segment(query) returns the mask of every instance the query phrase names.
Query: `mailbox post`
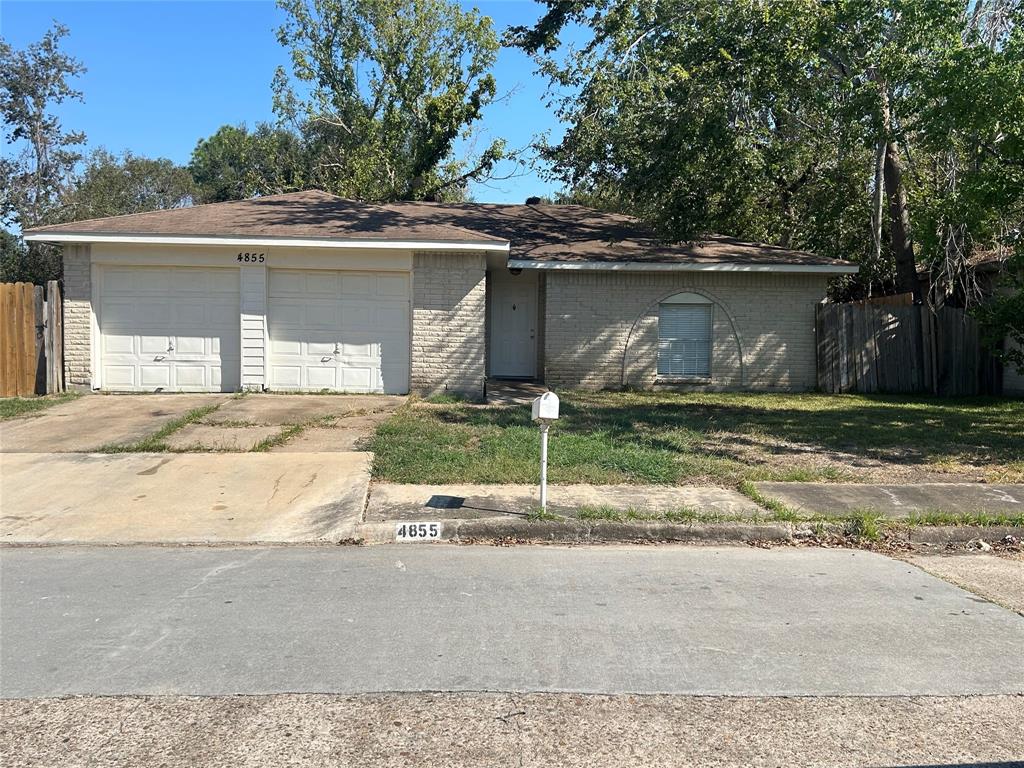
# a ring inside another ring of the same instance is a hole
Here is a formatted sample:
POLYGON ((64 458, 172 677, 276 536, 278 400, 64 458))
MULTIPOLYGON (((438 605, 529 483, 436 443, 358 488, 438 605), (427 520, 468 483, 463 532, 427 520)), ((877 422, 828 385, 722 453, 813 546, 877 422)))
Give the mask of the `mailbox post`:
POLYGON ((547 501, 547 460, 548 432, 550 424, 559 418, 559 401, 557 395, 549 391, 534 400, 532 404, 532 420, 539 423, 541 436, 540 479, 540 506, 542 511, 546 511, 547 501))

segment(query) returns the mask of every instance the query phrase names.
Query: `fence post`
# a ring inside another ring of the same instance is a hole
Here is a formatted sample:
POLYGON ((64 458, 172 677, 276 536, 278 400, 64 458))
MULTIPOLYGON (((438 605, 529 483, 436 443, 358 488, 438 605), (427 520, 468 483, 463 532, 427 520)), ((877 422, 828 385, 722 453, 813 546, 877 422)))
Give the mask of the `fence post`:
POLYGON ((46 326, 47 356, 47 392, 56 393, 64 391, 63 338, 62 320, 63 316, 61 292, 57 281, 48 281, 47 286, 47 309, 46 326))
POLYGON ((44 291, 43 286, 33 286, 33 315, 35 330, 35 371, 34 392, 41 395, 47 393, 47 364, 45 350, 46 346, 45 333, 45 312, 44 291))

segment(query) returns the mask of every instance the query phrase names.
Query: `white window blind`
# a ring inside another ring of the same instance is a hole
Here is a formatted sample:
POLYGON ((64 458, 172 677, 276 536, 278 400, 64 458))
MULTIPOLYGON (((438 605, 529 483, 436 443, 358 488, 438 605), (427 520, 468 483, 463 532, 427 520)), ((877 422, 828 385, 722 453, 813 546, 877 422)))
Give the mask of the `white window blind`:
POLYGON ((708 304, 685 304, 664 303, 659 306, 658 376, 706 378, 710 377, 712 322, 712 306, 708 304))

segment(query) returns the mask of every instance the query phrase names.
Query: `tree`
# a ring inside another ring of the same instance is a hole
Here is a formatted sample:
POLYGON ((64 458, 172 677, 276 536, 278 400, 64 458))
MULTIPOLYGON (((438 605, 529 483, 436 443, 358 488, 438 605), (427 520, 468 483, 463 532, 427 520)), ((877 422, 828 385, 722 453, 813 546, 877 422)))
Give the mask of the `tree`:
POLYGON ((31 282, 40 284, 47 279, 46 274, 38 275, 35 271, 40 265, 30 262, 28 250, 20 237, 6 230, 0 229, 0 282, 31 282))
POLYGON ((251 133, 244 125, 221 127, 215 134, 198 142, 192 154, 189 169, 196 184, 199 202, 218 202, 293 191, 305 188, 310 161, 302 137, 285 128, 259 123, 251 133))
POLYGON ((84 168, 68 198, 69 219, 77 220, 112 216, 179 207, 190 205, 195 195, 195 185, 187 169, 178 166, 168 159, 150 159, 126 152, 119 158, 103 149, 98 149, 89 155, 84 168))
MULTIPOLYGON (((24 229, 61 220, 75 165, 81 157, 78 147, 84 143, 85 135, 79 132, 65 132, 59 120, 52 112, 53 107, 67 100, 81 100, 81 93, 71 88, 70 79, 84 72, 84 66, 60 50, 60 41, 69 31, 56 22, 39 42, 31 44, 24 50, 16 50, 0 38, 0 114, 3 120, 6 144, 13 147, 12 156, 0 158, 0 176, 3 180, 0 196, 0 218, 6 225, 24 229)), ((5 272, 7 279, 56 279, 61 273, 59 249, 32 244, 28 257, 22 260, 26 270, 20 275, 5 272)))
MULTIPOLYGON (((1019 82, 1008 66, 984 81, 978 59, 1018 57, 1005 42, 1020 12, 1015 0, 843 0, 825 3, 814 0, 736 0, 727 4, 708 0, 547 0, 547 12, 534 27, 511 29, 510 41, 534 55, 560 95, 554 102, 569 127, 560 143, 540 147, 554 174, 573 190, 594 191, 650 221, 668 240, 694 239, 714 230, 862 262, 861 275, 838 288, 848 296, 880 289, 918 291, 917 266, 935 260, 952 239, 970 249, 991 247, 998 226, 1011 224, 1009 212, 1022 198, 1007 188, 998 203, 979 199, 955 210, 947 158, 976 128, 965 105, 950 106, 951 87, 957 77, 988 93, 1008 96, 1008 105, 981 136, 1015 136, 1023 120, 1007 113, 1019 104, 1019 82), (590 39, 576 50, 562 50, 558 36, 569 22, 589 27, 590 39), (1001 31, 978 32, 979 18, 1000 18, 1001 31)), ((955 174, 963 174, 967 164, 957 161, 955 174)), ((963 157, 979 155, 965 146, 963 157)))
POLYGON ((282 120, 295 126, 306 142, 310 164, 308 183, 347 197, 370 200, 421 199, 448 199, 462 197, 469 181, 486 178, 505 153, 503 141, 492 141, 479 155, 466 159, 456 159, 456 141, 469 138, 485 107, 495 98, 496 88, 491 71, 500 44, 489 19, 475 10, 463 11, 453 0, 278 0, 288 19, 278 32, 279 41, 291 51, 292 78, 279 68, 274 80, 275 110, 282 120))

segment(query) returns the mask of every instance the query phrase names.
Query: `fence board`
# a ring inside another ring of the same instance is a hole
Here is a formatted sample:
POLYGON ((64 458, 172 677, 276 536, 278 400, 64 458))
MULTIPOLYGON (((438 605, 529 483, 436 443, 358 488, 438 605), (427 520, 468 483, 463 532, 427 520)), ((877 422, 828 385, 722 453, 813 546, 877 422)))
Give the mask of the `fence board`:
POLYGON ((53 371, 62 369, 62 329, 60 321, 60 295, 53 281, 51 290, 53 309, 47 309, 43 287, 25 283, 0 283, 0 396, 9 397, 18 396, 25 397, 63 389, 61 376, 54 376, 53 371))
POLYGON ((35 394, 45 394, 47 390, 46 383, 47 369, 45 333, 45 313, 44 290, 43 286, 34 286, 32 306, 33 312, 33 323, 35 334, 35 370, 33 386, 35 394))
POLYGON ((47 337, 51 353, 48 357, 47 391, 51 393, 62 392, 65 388, 64 379, 63 320, 63 306, 60 288, 58 281, 49 281, 47 285, 47 337))
POLYGON ((12 331, 12 324, 9 300, 10 293, 7 284, 0 284, 0 396, 11 396, 10 390, 12 390, 10 373, 8 369, 8 364, 11 358, 8 352, 9 342, 12 331))
POLYGON ((981 344, 978 322, 962 309, 945 307, 936 312, 925 306, 904 304, 902 300, 898 303, 825 304, 817 306, 815 329, 819 388, 826 392, 847 392, 930 393, 945 396, 961 396, 993 391, 999 378, 981 344))

